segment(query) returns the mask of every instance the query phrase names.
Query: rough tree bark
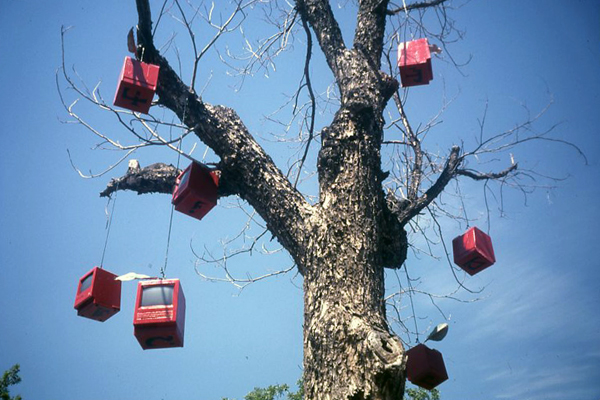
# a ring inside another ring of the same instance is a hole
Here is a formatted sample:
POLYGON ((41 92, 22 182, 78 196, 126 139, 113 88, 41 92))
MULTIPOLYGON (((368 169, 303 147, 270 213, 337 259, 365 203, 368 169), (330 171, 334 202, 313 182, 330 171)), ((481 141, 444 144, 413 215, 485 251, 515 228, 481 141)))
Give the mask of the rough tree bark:
MULTIPOLYGON (((405 381, 405 356, 401 340, 391 333, 386 320, 384 298, 384 268, 400 268, 405 259, 408 245, 404 226, 439 195, 452 178, 467 171, 459 169, 462 159, 459 147, 452 148, 443 170, 429 189, 418 191, 421 184, 419 160, 412 168, 414 178, 407 198, 401 200, 383 190, 382 183, 387 175, 382 171, 380 153, 383 134, 383 110, 399 87, 397 81, 380 70, 387 15, 398 11, 388 9, 388 0, 360 0, 353 47, 347 48, 328 0, 296 0, 296 7, 302 20, 310 26, 336 80, 341 97, 341 105, 330 125, 321 131, 321 146, 318 157, 319 201, 314 205, 309 204, 275 165, 231 108, 209 105, 182 81, 155 47, 152 38, 152 19, 148 0, 136 0, 139 18, 138 29, 138 59, 161 66, 158 87, 159 104, 172 110, 219 158, 220 196, 237 195, 247 201, 267 223, 268 228, 291 255, 304 279, 304 387, 306 400, 344 399, 398 400, 403 397, 405 381)), ((112 181, 101 195, 109 195, 116 190, 130 189, 143 193, 154 192, 171 193, 178 170, 172 166, 156 164, 149 167, 131 170, 123 177, 112 181)), ((416 3, 418 7, 437 5, 444 0, 416 3)))

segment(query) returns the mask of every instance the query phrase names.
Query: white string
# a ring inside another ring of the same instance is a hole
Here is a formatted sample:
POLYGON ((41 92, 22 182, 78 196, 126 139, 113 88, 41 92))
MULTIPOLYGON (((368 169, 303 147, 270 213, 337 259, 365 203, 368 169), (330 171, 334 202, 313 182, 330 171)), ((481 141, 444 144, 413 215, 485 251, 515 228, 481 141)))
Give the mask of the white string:
POLYGON ((408 293, 412 311, 413 318, 415 326, 416 342, 419 343, 419 332, 417 322, 417 317, 415 312, 413 300, 412 295, 413 289, 410 277, 409 276, 407 268, 407 264, 405 262, 404 267, 405 273, 407 278, 407 282, 409 289, 408 293))
MULTIPOLYGON (((166 248, 165 261, 164 266, 163 266, 160 271, 162 280, 163 279, 165 279, 165 274, 168 262, 169 251, 171 234, 174 209, 174 205, 172 205, 170 215, 167 242, 166 248)), ((177 167, 177 170, 179 170, 180 154, 179 152, 178 154, 177 167)), ((181 149, 181 145, 182 141, 181 139, 179 148, 181 149)))
POLYGON ((406 22, 405 26, 407 26, 408 27, 411 38, 411 40, 414 40, 414 35, 412 31, 412 29, 410 29, 409 19, 410 19, 408 10, 407 5, 405 0, 402 0, 405 13, 406 17, 406 22))
MULTIPOLYGON (((172 229, 172 225, 174 210, 174 206, 172 203, 169 222, 167 242, 166 248, 165 261, 164 265, 160 271, 162 279, 165 279, 165 275, 167 267, 168 261, 170 242, 171 235, 172 229)), ((179 141, 179 148, 176 169, 179 170, 180 161, 181 157, 181 152, 183 137, 181 137, 179 141)), ((187 102, 185 107, 182 119, 184 123, 187 111, 187 102)))
POLYGON ((108 212, 108 207, 110 203, 111 199, 113 201, 113 205, 108 218, 109 218, 107 227, 107 231, 103 250, 100 264, 100 268, 103 269, 103 264, 107 247, 107 245, 111 228, 112 224, 112 220, 114 213, 117 196, 118 188, 118 182, 114 193, 115 195, 114 201, 109 195, 109 199, 106 208, 108 212))

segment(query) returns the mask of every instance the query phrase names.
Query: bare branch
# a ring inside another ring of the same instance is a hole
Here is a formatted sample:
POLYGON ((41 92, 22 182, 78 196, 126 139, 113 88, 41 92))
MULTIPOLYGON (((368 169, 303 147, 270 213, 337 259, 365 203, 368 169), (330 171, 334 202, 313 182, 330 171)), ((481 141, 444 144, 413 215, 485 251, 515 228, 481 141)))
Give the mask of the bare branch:
POLYGON ((402 12, 407 12, 413 10, 419 9, 423 9, 440 5, 448 0, 434 0, 432 1, 425 1, 417 3, 413 3, 408 5, 385 11, 387 15, 395 15, 402 12))
POLYGON ((231 60, 244 62, 244 66, 238 67, 224 58, 217 49, 217 53, 223 63, 229 67, 244 79, 246 76, 254 74, 257 70, 264 69, 266 76, 270 70, 275 70, 274 59, 289 47, 297 20, 298 12, 296 8, 290 6, 290 9, 283 11, 284 15, 280 18, 282 22, 272 22, 267 18, 271 24, 277 28, 276 32, 268 36, 257 41, 247 38, 242 24, 239 27, 239 31, 242 35, 245 45, 242 54, 236 54, 227 47, 225 53, 231 60))
POLYGON ((451 179, 455 176, 457 168, 463 160, 459 155, 460 148, 457 146, 453 146, 447 159, 444 168, 433 185, 421 196, 415 201, 406 200, 397 205, 399 205, 401 209, 395 210, 398 214, 398 218, 402 225, 404 225, 431 203, 444 189, 451 179))
POLYGON ((157 163, 135 171, 128 171, 126 175, 120 178, 115 179, 111 179, 105 190, 100 193, 100 197, 106 197, 118 190, 132 190, 139 194, 152 193, 163 193, 168 194, 172 193, 177 176, 182 172, 172 165, 157 163))
POLYGON ((354 46, 361 49, 369 55, 369 58, 375 62, 376 69, 380 69, 380 62, 383 49, 383 42, 386 24, 386 11, 388 0, 361 0, 359 6, 355 31, 354 46))
POLYGON ((308 137, 303 155, 298 166, 298 172, 293 186, 296 187, 305 161, 307 157, 310 146, 313 139, 314 131, 316 108, 316 102, 310 77, 310 62, 312 54, 312 37, 307 23, 305 19, 302 19, 302 23, 307 37, 307 49, 304 70, 304 77, 309 94, 311 106, 310 110, 311 114, 310 119, 310 123, 308 129, 308 137))
POLYGON ((137 149, 131 149, 121 158, 114 164, 110 166, 102 172, 97 174, 86 175, 82 173, 80 169, 75 166, 70 153, 69 149, 67 149, 69 160, 73 168, 82 178, 87 179, 91 179, 100 177, 104 175, 122 163, 127 157, 133 153, 137 149))
POLYGON ((483 180, 498 179, 503 178, 507 176, 512 172, 516 170, 519 165, 515 163, 506 169, 502 171, 496 173, 492 172, 484 173, 479 172, 469 169, 457 169, 456 172, 457 175, 463 175, 475 180, 483 180))
POLYGON ((422 176, 423 152, 421 146, 421 141, 414 132, 406 114, 398 92, 396 91, 393 98, 396 106, 400 114, 401 119, 404 126, 404 131, 407 137, 407 140, 414 153, 414 160, 411 165, 411 172, 408 174, 407 197, 409 201, 413 201, 417 198, 421 184, 422 176))
POLYGON ((329 2, 325 0, 296 0, 296 4, 302 18, 308 22, 314 30, 321 48, 327 60, 329 66, 336 76, 340 75, 340 58, 344 50, 346 49, 340 29, 331 9, 329 2))
POLYGON ((178 0, 174 0, 175 3, 180 12, 182 19, 183 19, 183 23, 187 30, 191 40, 194 53, 194 57, 195 61, 193 69, 191 82, 190 85, 190 89, 192 92, 195 91, 195 82, 197 73, 199 57, 196 42, 195 35, 193 31, 190 23, 187 19, 185 13, 181 7, 178 0))
POLYGON ((281 270, 271 272, 255 277, 249 275, 245 278, 234 277, 227 267, 226 263, 221 264, 225 277, 221 278, 207 275, 200 271, 200 265, 197 261, 194 266, 197 275, 203 279, 210 282, 224 282, 232 284, 241 291, 250 284, 290 272, 295 268, 295 265, 281 270))

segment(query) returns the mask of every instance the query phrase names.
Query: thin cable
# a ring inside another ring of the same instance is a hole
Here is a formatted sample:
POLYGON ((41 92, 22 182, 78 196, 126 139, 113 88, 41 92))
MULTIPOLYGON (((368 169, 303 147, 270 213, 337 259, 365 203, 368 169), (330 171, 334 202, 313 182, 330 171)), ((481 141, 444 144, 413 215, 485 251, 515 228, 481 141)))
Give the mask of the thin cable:
POLYGON ((112 220, 114 213, 117 196, 118 188, 118 183, 116 188, 114 200, 109 196, 108 204, 107 205, 107 210, 111 200, 113 200, 112 210, 111 211, 109 215, 109 219, 108 223, 106 236, 100 264, 100 268, 103 269, 103 264, 107 247, 107 245, 111 228, 112 224, 112 220))
POLYGON ((406 15, 406 19, 410 18, 409 17, 409 15, 406 2, 404 1, 406 0, 403 0, 403 7, 406 15))
POLYGON ((464 216, 466 223, 466 228, 469 229, 470 225, 466 210, 466 208, 460 187, 460 186, 457 181, 457 189, 461 203, 464 216))
MULTIPOLYGON (((163 266, 160 271, 162 280, 163 279, 165 279, 165 273, 167 268, 169 252, 171 234, 172 230, 172 225, 174 210, 174 205, 172 204, 170 215, 170 216, 167 241, 166 250, 165 261, 164 266, 163 266)), ((179 152, 178 151, 177 167, 176 165, 177 170, 179 170, 180 157, 181 153, 179 152)), ((179 150, 181 150, 182 140, 180 140, 179 146, 179 150)))
POLYGON ((174 205, 172 205, 171 209, 169 225, 167 241, 165 260, 165 262, 163 268, 162 266, 160 271, 161 275, 161 279, 165 279, 165 274, 167 266, 168 260, 170 241, 171 234, 172 228, 173 213, 174 209, 174 205))
POLYGON ((414 306, 412 295, 413 288, 411 282, 410 278, 408 274, 406 262, 404 265, 405 274, 406 274, 409 291, 408 290, 413 317, 414 322, 415 326, 416 339, 417 345, 419 342, 419 332, 417 324, 417 319, 415 311, 414 306))
POLYGON ((409 18, 410 20, 409 13, 406 2, 407 1, 403 0, 403 7, 405 12, 406 20, 406 27, 407 25, 411 36, 411 40, 414 40, 414 34, 411 28, 410 29, 410 25, 409 18))
MULTIPOLYGON (((165 279, 165 275, 168 263, 169 249, 170 245, 170 241, 172 229, 172 225, 174 210, 174 205, 172 204, 170 215, 168 233, 166 249, 165 260, 164 266, 160 270, 162 280, 165 279)), ((179 170, 183 137, 181 137, 179 141, 179 145, 176 169, 179 170)), ((184 122, 187 111, 187 103, 184 111, 182 120, 184 122)))

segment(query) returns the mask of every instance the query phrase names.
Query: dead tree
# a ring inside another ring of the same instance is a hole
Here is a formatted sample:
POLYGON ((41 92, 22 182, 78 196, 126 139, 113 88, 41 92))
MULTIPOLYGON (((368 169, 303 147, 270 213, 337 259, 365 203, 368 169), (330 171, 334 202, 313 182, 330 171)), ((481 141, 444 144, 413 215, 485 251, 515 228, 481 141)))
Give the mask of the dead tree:
MULTIPOLYGON (((196 75, 204 52, 228 27, 230 20, 225 21, 205 49, 199 50, 190 22, 181 11, 181 18, 192 39, 194 58, 191 84, 186 84, 154 43, 153 20, 148 0, 136 0, 138 16, 136 54, 138 60, 159 65, 158 106, 171 110, 181 122, 185 135, 194 135, 211 149, 219 159, 216 169, 220 175, 219 197, 236 196, 246 201, 265 222, 268 230, 290 255, 303 278, 304 292, 304 387, 306 399, 352 399, 397 400, 404 396, 406 358, 402 341, 391 331, 386 313, 384 286, 384 268, 400 269, 407 256, 408 243, 406 229, 418 215, 435 206, 436 198, 459 176, 486 182, 497 181, 507 185, 526 173, 512 161, 496 172, 482 172, 466 167, 468 157, 509 150, 520 142, 536 139, 545 141, 547 132, 518 135, 532 124, 536 116, 510 130, 489 136, 482 134, 475 149, 467 151, 458 146, 451 147, 443 159, 430 155, 422 146, 423 139, 435 120, 418 130, 413 129, 404 111, 404 101, 390 56, 394 35, 403 24, 389 21, 399 15, 431 9, 446 16, 445 0, 395 5, 387 0, 358 0, 353 44, 346 42, 330 5, 327 0, 296 0, 281 22, 280 38, 287 35, 296 21, 308 44, 303 86, 309 90, 307 126, 306 148, 297 164, 300 171, 307 158, 308 147, 320 137, 316 169, 319 187, 318 200, 311 203, 297 188, 298 177, 282 173, 232 108, 208 103, 195 89, 196 75), (313 34, 334 79, 339 98, 332 120, 319 132, 314 132, 315 99, 308 72, 313 34), (397 154, 403 170, 392 174, 382 169, 382 148, 386 146, 400 146, 403 150, 397 154), (403 134, 399 141, 384 140, 384 129, 396 129, 403 134), (386 125, 383 112, 391 106, 398 117, 386 125)), ((111 182, 101 195, 107 196, 117 190, 132 190, 141 193, 171 193, 179 170, 163 163, 144 168, 131 168, 126 175, 111 182)), ((178 151, 177 140, 167 140, 156 134, 151 126, 157 121, 132 114, 150 133, 143 137, 129 125, 123 124, 140 142, 128 148, 89 128, 105 142, 126 151, 150 145, 162 145, 178 151)), ((80 94, 105 109, 115 111, 95 96, 95 92, 80 94)), ((70 115, 85 124, 70 106, 65 105, 70 115)), ((249 4, 238 2, 237 12, 249 4)), ((172 7, 181 9, 179 2, 174 0, 172 7)), ((75 86, 65 73, 70 86, 75 86)))

